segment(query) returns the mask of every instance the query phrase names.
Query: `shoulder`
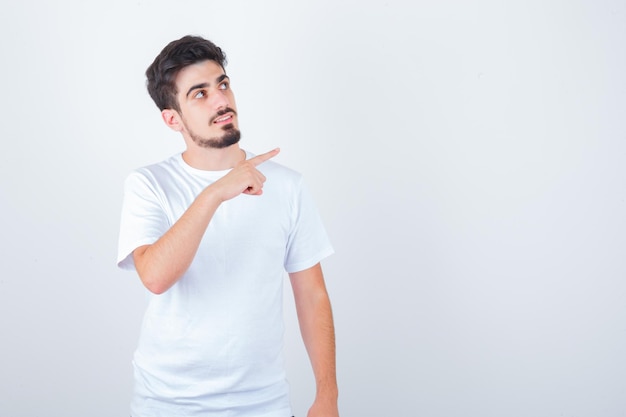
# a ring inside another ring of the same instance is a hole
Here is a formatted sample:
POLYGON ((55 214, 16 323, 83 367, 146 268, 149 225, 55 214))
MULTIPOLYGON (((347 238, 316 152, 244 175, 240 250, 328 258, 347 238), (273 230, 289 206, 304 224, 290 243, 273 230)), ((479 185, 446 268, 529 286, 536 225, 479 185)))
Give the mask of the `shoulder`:
POLYGON ((272 161, 267 161, 258 167, 261 172, 266 176, 267 180, 264 187, 268 190, 273 189, 287 197, 292 199, 299 195, 304 183, 304 176, 299 172, 282 164, 272 161))
POLYGON ((126 187, 139 185, 150 186, 156 186, 161 183, 176 175, 182 170, 179 161, 180 155, 176 154, 162 161, 152 164, 140 167, 135 169, 128 174, 125 181, 126 187))

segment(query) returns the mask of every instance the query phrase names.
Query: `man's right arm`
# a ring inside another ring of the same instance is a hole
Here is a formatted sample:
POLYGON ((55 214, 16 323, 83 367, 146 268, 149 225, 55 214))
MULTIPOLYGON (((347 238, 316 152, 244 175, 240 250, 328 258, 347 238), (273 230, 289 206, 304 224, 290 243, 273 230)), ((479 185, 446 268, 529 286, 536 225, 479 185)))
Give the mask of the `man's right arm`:
POLYGON ((136 270, 141 280, 147 289, 156 294, 160 294, 166 291, 179 280, 189 267, 194 258, 204 234, 212 218, 220 204, 237 196, 242 193, 253 195, 261 195, 265 177, 255 168, 261 163, 275 156, 280 151, 276 149, 269 152, 241 162, 225 176, 203 190, 176 223, 162 236, 153 244, 140 246, 133 251, 133 258, 136 270))
POLYGON ((176 223, 159 239, 154 244, 141 246, 132 252, 136 270, 145 287, 150 291, 156 294, 160 294, 166 291, 181 277, 191 264, 208 225, 215 212, 221 202, 214 191, 207 187, 196 199, 176 223))

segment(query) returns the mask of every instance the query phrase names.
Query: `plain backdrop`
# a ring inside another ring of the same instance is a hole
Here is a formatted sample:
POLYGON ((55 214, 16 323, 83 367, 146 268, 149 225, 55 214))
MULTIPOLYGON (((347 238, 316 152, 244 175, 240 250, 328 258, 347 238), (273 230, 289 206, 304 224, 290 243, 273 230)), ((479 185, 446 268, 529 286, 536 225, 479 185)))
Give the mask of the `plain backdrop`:
MULTIPOLYGON (((622 1, 401 1, 397 0, 335 1, 151 1, 141 0, 4 2, 0 16, 1 87, 0 164, 0 417, 127 417, 132 384, 131 363, 147 294, 134 274, 115 267, 123 179, 134 168, 161 160, 183 149, 182 138, 167 129, 144 88, 144 70, 167 42, 189 33, 205 36, 225 49, 241 121, 243 147, 258 154, 280 145, 278 161, 305 174, 337 252, 323 263, 336 321, 341 416, 532 416, 626 416, 626 4, 622 1)), ((304 417, 314 395, 314 381, 298 331, 291 298, 285 297, 287 360, 295 416, 304 417)))

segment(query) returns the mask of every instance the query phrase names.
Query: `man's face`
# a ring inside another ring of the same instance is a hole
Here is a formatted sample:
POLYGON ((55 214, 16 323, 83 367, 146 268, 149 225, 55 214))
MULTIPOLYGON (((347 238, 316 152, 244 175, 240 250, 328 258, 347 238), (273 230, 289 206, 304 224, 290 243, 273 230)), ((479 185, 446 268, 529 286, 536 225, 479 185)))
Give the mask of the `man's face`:
POLYGON ((176 83, 178 91, 177 96, 180 109, 179 113, 182 120, 182 133, 187 136, 199 146, 207 148, 224 148, 238 142, 240 138, 234 94, 230 88, 230 80, 220 65, 214 61, 207 60, 186 67, 179 72, 176 79, 176 83))

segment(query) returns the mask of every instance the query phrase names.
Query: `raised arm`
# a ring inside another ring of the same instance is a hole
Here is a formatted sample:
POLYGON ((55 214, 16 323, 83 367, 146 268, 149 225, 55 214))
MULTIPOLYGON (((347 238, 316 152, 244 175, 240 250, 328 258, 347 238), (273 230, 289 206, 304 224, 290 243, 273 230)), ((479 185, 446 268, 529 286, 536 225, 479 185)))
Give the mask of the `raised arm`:
POLYGON ((331 305, 324 281, 321 265, 319 263, 309 269, 289 274, 294 295, 300 328, 305 346, 310 359, 316 381, 316 393, 315 400, 308 413, 308 417, 339 417, 337 404, 338 392, 336 377, 335 352, 335 336, 331 305))
POLYGON ((279 150, 275 149, 269 152, 241 162, 222 178, 204 189, 180 218, 166 233, 153 244, 138 247, 133 252, 133 258, 138 275, 147 289, 154 293, 159 294, 164 292, 177 282, 187 270, 194 258, 203 236, 212 218, 220 204, 243 193, 251 195, 261 195, 263 185, 266 179, 261 172, 256 169, 258 165, 278 154, 279 150))

